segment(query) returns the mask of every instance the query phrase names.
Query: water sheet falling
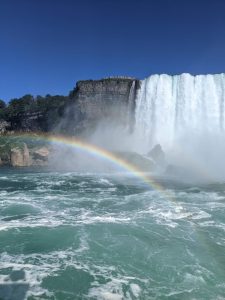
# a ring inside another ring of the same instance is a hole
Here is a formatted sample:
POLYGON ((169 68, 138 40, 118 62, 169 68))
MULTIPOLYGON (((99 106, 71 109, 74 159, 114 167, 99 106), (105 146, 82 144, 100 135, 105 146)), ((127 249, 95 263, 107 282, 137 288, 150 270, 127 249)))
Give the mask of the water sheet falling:
POLYGON ((153 75, 142 81, 141 86, 136 99, 135 123, 135 130, 138 135, 142 139, 142 143, 148 148, 157 143, 161 144, 167 148, 171 146, 185 135, 190 134, 220 134, 224 132, 225 126, 225 74, 207 75, 203 75, 193 76, 189 74, 184 74, 173 76, 163 74, 161 75, 153 75))

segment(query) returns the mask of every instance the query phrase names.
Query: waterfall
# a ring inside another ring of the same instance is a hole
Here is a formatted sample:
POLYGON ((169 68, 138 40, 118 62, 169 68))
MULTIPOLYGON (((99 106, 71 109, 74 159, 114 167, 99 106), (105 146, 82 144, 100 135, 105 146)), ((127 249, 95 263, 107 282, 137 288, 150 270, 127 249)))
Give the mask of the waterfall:
POLYGON ((184 74, 172 76, 163 74, 161 75, 153 75, 142 81, 141 86, 137 94, 136 100, 135 117, 135 132, 147 149, 157 143, 159 143, 164 147, 170 147, 178 140, 184 137, 186 133, 193 134, 200 134, 204 133, 219 134, 223 133, 225 129, 225 74, 207 75, 201 75, 193 76, 189 74, 184 74))
POLYGON ((135 103, 135 96, 136 88, 136 84, 135 80, 133 80, 130 88, 128 100, 127 111, 127 119, 126 123, 127 125, 127 129, 128 131, 132 131, 133 129, 133 124, 134 122, 133 117, 134 117, 133 115, 135 103))

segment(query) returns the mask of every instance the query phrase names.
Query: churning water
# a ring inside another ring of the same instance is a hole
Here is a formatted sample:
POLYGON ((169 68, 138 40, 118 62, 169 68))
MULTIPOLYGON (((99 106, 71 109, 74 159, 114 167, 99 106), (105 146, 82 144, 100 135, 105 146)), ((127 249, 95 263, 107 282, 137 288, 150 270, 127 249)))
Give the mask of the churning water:
MULTIPOLYGON (((135 124, 133 128, 132 145, 144 153, 157 143, 161 144, 166 151, 167 159, 171 148, 175 158, 175 171, 177 162, 184 162, 199 174, 201 179, 218 183, 190 185, 160 177, 156 181, 163 186, 158 192, 136 178, 120 173, 109 174, 105 173, 51 172, 46 170, 12 169, 1 169, 0 182, 0 299, 7 300, 34 299, 65 300, 88 299, 107 300, 162 299, 181 300, 225 300, 225 171, 224 164, 225 142, 224 136, 225 124, 225 74, 193 76, 186 73, 178 76, 154 75, 143 81, 135 101, 135 124)), ((133 84, 130 92, 127 121, 134 119, 129 113, 133 108, 133 99, 135 95, 135 85, 133 84)), ((123 142, 115 139, 116 144, 123 142)), ((109 133, 109 140, 114 138, 109 133)))
POLYGON ((155 191, 137 179, 123 174, 60 173, 43 171, 6 169, 1 171, 0 180, 0 299, 105 299, 109 300, 126 299, 225 299, 225 184, 221 183, 194 187, 164 179, 158 179, 165 191, 169 190, 173 197, 168 199, 167 193, 155 191))

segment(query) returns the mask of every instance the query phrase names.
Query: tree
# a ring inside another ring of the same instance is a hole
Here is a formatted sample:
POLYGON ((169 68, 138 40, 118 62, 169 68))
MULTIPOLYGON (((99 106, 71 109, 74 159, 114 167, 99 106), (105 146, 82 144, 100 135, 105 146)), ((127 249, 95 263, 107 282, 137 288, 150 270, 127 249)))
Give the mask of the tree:
POLYGON ((6 103, 2 100, 0 98, 0 119, 3 120, 6 118, 6 111, 7 107, 6 109, 6 103))
POLYGON ((34 99, 32 95, 27 94, 20 98, 17 98, 10 100, 8 107, 9 112, 11 116, 17 115, 19 114, 23 114, 26 112, 30 112, 32 109, 34 105, 34 99))
POLYGON ((2 100, 0 98, 0 109, 5 109, 6 107, 6 103, 2 100))

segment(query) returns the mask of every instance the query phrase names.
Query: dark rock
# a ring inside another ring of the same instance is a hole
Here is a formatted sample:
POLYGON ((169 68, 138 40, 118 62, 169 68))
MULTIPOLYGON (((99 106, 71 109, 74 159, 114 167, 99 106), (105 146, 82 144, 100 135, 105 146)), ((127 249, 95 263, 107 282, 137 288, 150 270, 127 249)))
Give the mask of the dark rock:
POLYGON ((137 168, 139 170, 143 172, 147 172, 154 171, 156 167, 156 166, 152 160, 145 157, 135 152, 121 152, 118 151, 114 152, 114 154, 123 160, 131 164, 137 168))
POLYGON ((155 145, 152 149, 147 155, 149 157, 153 159, 156 163, 157 164, 160 166, 164 166, 165 164, 165 154, 160 144, 156 144, 158 145, 155 145))
POLYGON ((109 122, 113 121, 123 125, 127 122, 130 116, 128 116, 128 108, 133 109, 135 104, 135 98, 136 92, 139 86, 139 81, 132 78, 107 78, 109 79, 80 81, 77 84, 75 89, 70 94, 71 99, 64 119, 61 125, 61 132, 69 129, 70 133, 80 133, 86 130, 94 129, 99 122, 106 119, 109 122), (132 89, 132 95, 130 94, 132 89))
POLYGON ((127 77, 116 77, 97 80, 86 80, 77 82, 76 86, 69 96, 53 96, 47 95, 44 97, 39 96, 35 97, 31 95, 26 95, 20 98, 12 99, 4 110, 4 118, 0 123, 0 135, 6 132, 57 132, 71 134, 80 134, 87 130, 94 130, 101 120, 113 121, 122 124, 126 124, 130 122, 131 127, 133 122, 134 114, 129 112, 134 110, 136 94, 140 84, 138 79, 127 77))

